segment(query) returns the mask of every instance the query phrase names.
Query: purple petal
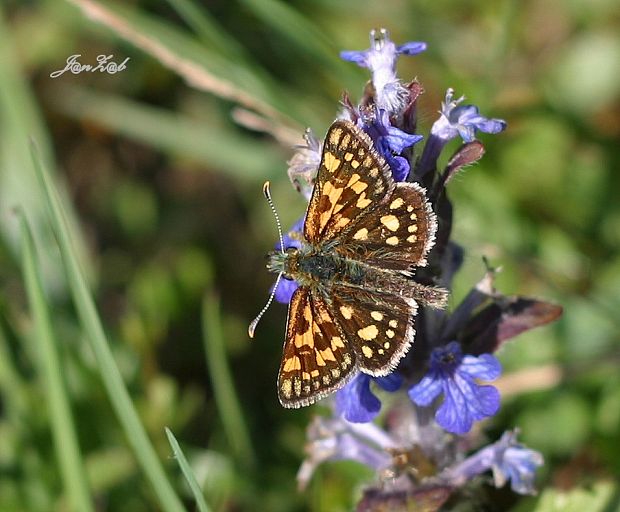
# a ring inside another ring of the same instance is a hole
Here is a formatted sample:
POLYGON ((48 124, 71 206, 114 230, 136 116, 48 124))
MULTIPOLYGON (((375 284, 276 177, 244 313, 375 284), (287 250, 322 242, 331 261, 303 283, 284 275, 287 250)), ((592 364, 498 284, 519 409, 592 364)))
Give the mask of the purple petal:
POLYGON ((480 116, 478 107, 471 105, 460 105, 455 107, 450 111, 447 114, 451 123, 468 124, 473 124, 480 121, 482 119, 486 119, 480 116))
POLYGON ((401 153, 405 149, 415 144, 424 138, 423 136, 414 134, 407 133, 393 126, 388 126, 387 130, 388 134, 385 138, 389 148, 396 153, 401 153))
POLYGON ((340 56, 343 60, 355 63, 362 67, 367 67, 367 61, 368 51, 341 51, 340 56))
POLYGON ((444 474, 450 484, 457 487, 492 468, 494 479, 495 487, 502 487, 509 480, 514 491, 521 494, 535 494, 534 481, 536 469, 544 463, 542 455, 535 451, 529 449, 516 442, 516 432, 507 431, 503 434, 501 439, 495 443, 485 447, 456 465, 446 470, 444 474))
POLYGON ((494 473, 502 471, 504 477, 510 480, 512 490, 520 494, 535 494, 534 481, 536 469, 543 464, 543 456, 538 452, 518 445, 510 447, 505 450, 502 463, 499 466, 494 468, 494 473))
POLYGON ((384 377, 379 377, 373 379, 383 390, 390 392, 394 392, 401 388, 403 380, 399 373, 394 372, 384 377))
POLYGON ((472 142, 475 138, 475 127, 472 125, 467 125, 459 124, 456 128, 463 141, 466 143, 472 142))
POLYGON ((397 53, 404 55, 415 55, 421 53, 427 49, 427 44, 424 42, 408 42, 404 44, 397 47, 397 53))
POLYGON ((297 282, 293 280, 282 278, 279 284, 275 293, 275 297, 276 301, 287 305, 290 301, 294 292, 299 286, 297 282))
POLYGON ((435 416, 437 423, 447 431, 458 434, 464 434, 469 432, 473 423, 473 419, 470 414, 465 396, 459 387, 453 380, 447 380, 444 386, 444 399, 435 416))
POLYGON ((485 120, 477 123, 476 125, 477 129, 485 133, 495 134, 501 132, 506 128, 507 124, 504 120, 498 119, 485 119, 485 120))
POLYGON ((501 375, 502 369, 501 363, 499 361, 496 357, 490 354, 482 354, 477 357, 470 355, 464 355, 459 371, 467 374, 472 377, 487 381, 491 381, 496 379, 501 375))
POLYGON ((398 156, 389 156, 386 160, 392 172, 393 177, 395 181, 400 182, 405 181, 409 174, 410 170, 410 166, 408 161, 406 158, 398 156))
POLYGON ((465 405, 474 420, 480 420, 486 417, 494 415, 498 411, 500 403, 500 395, 498 390, 492 386, 480 386, 468 375, 457 372, 454 377, 454 386, 459 389, 465 400, 465 405))
POLYGON ((356 423, 363 423, 372 421, 378 414, 381 407, 381 403, 377 397, 370 391, 370 376, 363 374, 359 374, 336 394, 336 407, 339 413, 348 421, 356 423))
POLYGON ((423 406, 427 406, 431 404, 435 398, 439 395, 442 390, 442 382, 438 375, 433 372, 428 372, 420 382, 409 389, 408 394, 411 400, 418 405, 423 406))

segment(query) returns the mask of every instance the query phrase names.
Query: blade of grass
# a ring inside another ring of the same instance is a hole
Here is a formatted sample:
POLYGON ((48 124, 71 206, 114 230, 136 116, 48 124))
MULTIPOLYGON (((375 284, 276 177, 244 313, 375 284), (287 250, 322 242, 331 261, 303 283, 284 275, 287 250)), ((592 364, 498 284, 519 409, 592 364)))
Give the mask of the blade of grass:
POLYGON ((130 444, 143 471, 155 493, 163 510, 167 512, 181 512, 185 509, 167 478, 160 461, 131 400, 111 351, 93 300, 78 262, 59 198, 49 175, 40 162, 34 143, 31 150, 36 172, 47 206, 52 226, 55 232, 74 304, 81 322, 96 358, 101 376, 109 398, 130 444))
POLYGON ((168 440, 172 448, 174 455, 177 460, 182 471, 189 485, 195 499, 200 512, 210 512, 211 509, 207 506, 203 493, 197 482, 194 474, 174 435, 169 428, 166 427, 165 430, 168 440))
POLYGON ((14 364, 14 359, 11 353, 7 338, 1 323, 0 325, 0 388, 6 416, 12 421, 19 425, 23 422, 29 408, 29 406, 25 383, 14 364))
POLYGON ((222 420, 225 433, 238 462, 251 466, 255 465, 255 457, 247 427, 243 417, 242 410, 235 389, 226 358, 224 339, 222 329, 219 301, 214 292, 210 292, 205 295, 202 309, 203 331, 203 341, 207 364, 214 391, 215 398, 220 417, 222 420))
MULTIPOLYGON (((42 275, 47 291, 63 292, 66 285, 59 276, 62 276, 62 266, 55 249, 55 241, 47 220, 42 198, 37 189, 28 144, 28 137, 33 136, 41 143, 41 158, 47 168, 53 169, 53 158, 51 144, 45 125, 34 94, 20 67, 17 50, 13 35, 3 16, 3 9, 0 7, 0 132, 2 136, 0 140, 0 231, 15 257, 19 259, 19 230, 11 210, 18 205, 27 208, 33 234, 37 244, 48 257, 42 266, 42 275)), ((61 187, 61 196, 67 212, 68 223, 74 239, 81 264, 85 266, 89 280, 94 276, 86 258, 85 244, 78 229, 75 215, 61 187)))
POLYGON ((216 122, 206 123, 190 119, 167 111, 128 100, 124 98, 91 91, 83 88, 62 86, 49 89, 51 101, 54 107, 71 116, 81 120, 86 120, 108 129, 184 157, 195 159, 217 169, 243 179, 253 178, 263 180, 274 172, 281 172, 283 165, 283 159, 273 146, 257 142, 248 136, 236 135, 230 130, 222 130, 216 122))
POLYGON ((204 43, 220 52, 227 57, 244 61, 244 66, 249 59, 247 53, 244 49, 233 37, 223 30, 215 19, 206 8, 202 8, 190 0, 166 0, 179 15, 204 43))
POLYGON ((243 61, 236 62, 204 46, 181 30, 175 29, 171 25, 138 10, 119 5, 104 4, 94 0, 66 0, 81 10, 86 17, 106 26, 119 36, 154 57, 163 65, 177 73, 191 86, 237 103, 287 125, 295 128, 299 102, 295 94, 276 82, 266 73, 254 67, 246 67, 243 61))
POLYGON ((349 84, 359 83, 360 72, 353 67, 348 65, 339 58, 339 52, 333 41, 316 25, 291 5, 280 0, 241 0, 244 5, 267 26, 290 41, 305 53, 311 55, 329 68, 332 75, 337 76, 340 83, 349 84))
POLYGON ((19 214, 22 240, 22 261, 25 286, 34 320, 36 337, 39 347, 39 363, 43 377, 49 410, 53 440, 62 478, 72 510, 76 512, 90 512, 94 510, 84 471, 84 465, 80 451, 66 387, 63 379, 61 365, 56 348, 57 344, 50 320, 50 315, 43 289, 40 269, 37 259, 32 233, 23 212, 19 214))

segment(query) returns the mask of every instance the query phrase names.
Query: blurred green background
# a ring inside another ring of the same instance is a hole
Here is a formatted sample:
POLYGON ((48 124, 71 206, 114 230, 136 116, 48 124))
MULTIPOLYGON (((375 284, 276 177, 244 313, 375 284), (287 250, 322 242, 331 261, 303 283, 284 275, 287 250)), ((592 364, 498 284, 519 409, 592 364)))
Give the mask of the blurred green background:
POLYGON ((0 511, 64 511, 89 499, 96 510, 125 511, 179 510, 158 478, 136 423, 145 429, 174 492, 191 511, 196 506, 164 432, 166 425, 176 435, 212 510, 349 511, 371 473, 351 463, 322 466, 305 494, 296 491, 295 475, 302 458, 306 426, 317 409, 283 410, 277 402, 275 383, 287 311, 278 304, 267 313, 252 342, 246 335, 247 325, 263 305, 273 278, 264 269, 264 254, 276 241, 275 223, 260 191, 267 178, 285 226, 301 216, 305 205, 285 176, 292 143, 308 125, 321 137, 335 116, 343 89, 357 101, 367 78, 365 71, 338 59, 339 50, 367 49, 370 28, 387 27, 396 43, 425 40, 430 48, 423 55, 399 60, 399 74, 405 81, 417 76, 427 90, 420 102, 420 131, 427 134, 449 85, 489 116, 507 119, 508 131, 494 137, 481 135, 488 151, 481 163, 462 174, 449 186, 455 208, 455 238, 468 251, 451 304, 456 303, 483 274, 482 255, 503 269, 497 284, 502 293, 532 296, 560 303, 566 311, 559 322, 521 336, 499 353, 507 373, 539 369, 542 377, 508 389, 500 415, 486 426, 492 440, 506 428, 519 425, 523 442, 545 454, 539 497, 521 500, 518 510, 615 510, 619 507, 620 445, 620 253, 620 11, 616 0, 374 1, 179 0, 112 3, 4 0, 0 16, 0 511), (116 74, 86 73, 49 78, 74 53, 91 65, 101 53, 120 63, 129 56, 127 69, 116 74), (30 154, 29 139, 35 139, 40 160, 60 192, 68 224, 64 228, 51 215, 30 154), (123 408, 117 369, 139 416, 123 408), (34 233, 36 254, 29 247, 21 212, 34 233), (86 279, 67 255, 67 246, 76 254, 86 279), (87 19, 84 11, 108 21, 108 26, 87 19), (90 297, 94 299, 99 317, 87 313, 90 297), (256 124, 268 126, 278 137, 250 127, 256 124), (71 236, 63 252, 56 241, 71 236), (74 425, 62 404, 69 402, 74 425), (61 440, 71 430, 78 439, 61 440))

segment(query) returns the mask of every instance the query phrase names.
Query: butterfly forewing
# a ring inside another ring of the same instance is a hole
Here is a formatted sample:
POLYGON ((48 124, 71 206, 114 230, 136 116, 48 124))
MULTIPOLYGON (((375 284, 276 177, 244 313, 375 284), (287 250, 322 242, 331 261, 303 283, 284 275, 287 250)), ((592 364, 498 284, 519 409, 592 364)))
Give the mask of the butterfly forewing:
POLYGON ((395 184, 383 158, 379 156, 373 148, 370 138, 353 124, 347 121, 336 121, 330 128, 325 139, 322 156, 312 196, 307 210, 304 228, 304 236, 309 243, 325 242, 338 236, 346 227, 379 204, 393 189, 395 184))
POLYGON ((426 257, 434 242, 436 227, 436 220, 423 189, 415 183, 398 183, 389 197, 360 221, 354 223, 348 228, 336 250, 345 256, 363 260, 365 264, 376 266, 383 269, 400 270, 409 270, 412 266, 426 266, 426 257))
POLYGON ((348 380, 357 364, 356 355, 350 344, 347 343, 329 311, 323 299, 317 292, 301 286, 294 293, 290 303, 286 337, 283 350, 283 355, 278 378, 278 392, 280 401, 283 406, 296 408, 308 405, 343 386, 348 380))
POLYGON ((349 286, 339 285, 333 288, 330 295, 330 302, 336 319, 347 339, 357 354, 360 370, 374 376, 383 376, 389 374, 408 350, 413 340, 415 332, 413 322, 417 309, 417 304, 413 299, 401 297, 397 295, 378 292, 369 293, 349 286))

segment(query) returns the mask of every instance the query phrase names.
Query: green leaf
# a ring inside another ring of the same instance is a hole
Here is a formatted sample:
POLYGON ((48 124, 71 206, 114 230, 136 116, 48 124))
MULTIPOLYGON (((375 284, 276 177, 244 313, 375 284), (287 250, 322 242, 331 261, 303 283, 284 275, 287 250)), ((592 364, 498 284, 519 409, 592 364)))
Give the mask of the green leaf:
POLYGON ((210 510, 204 498, 204 495, 197 482, 194 474, 175 437, 169 428, 165 427, 165 431, 174 454, 185 477, 189 485, 200 512, 209 512, 210 510))
POLYGON ((60 467, 60 471, 71 505, 71 509, 76 512, 86 512, 93 511, 92 500, 85 477, 84 466, 77 438, 76 429, 71 412, 70 401, 63 378, 63 371, 56 348, 57 344, 50 318, 50 313, 43 289, 40 269, 35 250, 34 241, 27 220, 22 212, 20 218, 22 241, 23 270, 26 289, 35 324, 35 336, 38 347, 39 363, 47 399, 56 454, 60 467))
POLYGON ((281 155, 270 146, 262 142, 257 142, 251 138, 233 134, 231 130, 223 130, 215 123, 199 122, 167 111, 128 100, 121 97, 103 94, 76 87, 64 88, 58 89, 53 100, 56 106, 64 113, 81 120, 86 120, 113 131, 183 157, 195 159, 236 177, 246 179, 251 177, 262 180, 267 176, 284 169, 285 165, 281 155))
MULTIPOLYGON (((42 266, 42 276, 46 290, 54 292, 60 292, 65 284, 59 277, 62 273, 60 261, 56 254, 54 237, 49 226, 42 196, 38 190, 28 143, 29 137, 35 137, 40 145, 40 157, 46 168, 53 169, 53 160, 51 143, 44 127, 44 122, 29 84, 22 75, 17 57, 18 52, 14 46, 12 35, 5 24, 0 10, 0 132, 2 136, 0 140, 0 233, 16 257, 19 252, 19 230, 10 211, 18 205, 27 210, 33 235, 37 244, 48 257, 42 266)), ((73 209, 65 198, 64 190, 60 187, 60 196, 66 212, 67 226, 75 245, 76 253, 90 280, 92 271, 85 256, 85 244, 78 229, 73 209)))
POLYGON ((203 341, 207 363, 214 391, 218 411, 227 437, 237 460, 243 462, 247 465, 254 465, 255 457, 247 427, 243 415, 241 406, 235 390, 234 384, 226 357, 219 301, 214 292, 209 292, 205 297, 203 304, 203 341))
POLYGON ((139 418, 112 354, 92 297, 90 293, 82 270, 78 262, 75 248, 58 195, 51 182, 51 178, 41 164, 37 151, 33 145, 32 156, 37 176, 43 194, 52 226, 57 237, 61 255, 74 304, 83 327, 91 344, 107 394, 145 475, 152 486, 164 512, 182 512, 184 508, 166 476, 164 470, 139 418))

